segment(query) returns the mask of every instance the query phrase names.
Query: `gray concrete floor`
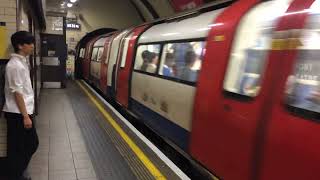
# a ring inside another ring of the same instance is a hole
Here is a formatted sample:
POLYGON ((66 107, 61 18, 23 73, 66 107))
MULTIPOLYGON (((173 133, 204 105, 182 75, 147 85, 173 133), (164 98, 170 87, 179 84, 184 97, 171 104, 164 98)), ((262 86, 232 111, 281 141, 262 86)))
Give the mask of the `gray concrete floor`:
POLYGON ((31 161, 29 167, 29 172, 33 180, 97 180, 95 172, 87 150, 77 121, 68 98, 64 90, 58 89, 44 89, 41 93, 41 100, 39 114, 36 119, 36 125, 40 143, 38 151, 36 152, 31 161))

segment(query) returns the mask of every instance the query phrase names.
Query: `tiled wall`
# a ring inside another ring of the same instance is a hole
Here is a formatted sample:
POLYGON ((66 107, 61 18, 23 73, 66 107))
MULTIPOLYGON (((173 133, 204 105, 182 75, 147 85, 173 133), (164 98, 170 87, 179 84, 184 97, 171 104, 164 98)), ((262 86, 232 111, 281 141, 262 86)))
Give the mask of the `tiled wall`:
MULTIPOLYGON (((10 44, 10 39, 11 35, 17 31, 17 0, 0 0, 0 22, 5 22, 6 26, 5 27, 5 33, 4 31, 7 40, 5 42, 4 47, 0 47, 6 49, 6 52, 3 58, 2 56, 1 59, 9 59, 9 55, 13 52, 13 50, 10 44)), ((6 123, 3 117, 1 117, 0 120, 0 157, 6 157, 6 123)))
MULTIPOLYGON (((4 119, 4 118, 1 117, 1 111, 0 114, 0 158, 2 157, 6 157, 6 131, 7 133, 6 123, 4 119)), ((3 89, 4 83, 4 78, 3 73, 4 75, 4 70, 5 66, 0 66, 0 88, 3 89)), ((0 92, 1 96, 0 99, 0 103, 2 103, 4 99, 3 98, 3 92, 0 92)))
POLYGON ((0 157, 6 157, 7 142, 6 141, 7 129, 6 125, 7 125, 4 118, 0 118, 0 157))
MULTIPOLYGON (((6 30, 7 42, 9 42, 11 36, 17 29, 17 5, 16 0, 0 0, 0 22, 5 22, 6 24, 6 30)), ((4 58, 4 59, 8 59, 9 57, 9 55, 12 51, 11 45, 10 47, 8 43, 7 47, 7 54, 4 58)))
MULTIPOLYGON (((2 56, 0 59, 8 59, 13 50, 12 49, 9 43, 11 35, 17 30, 17 5, 16 0, 0 0, 0 22, 5 22, 6 26, 3 28, 5 28, 5 32, 4 32, 7 39, 1 47, 2 48, 6 49, 6 52, 3 58, 2 56)), ((0 157, 6 157, 6 123, 3 117, 0 117, 0 157)))

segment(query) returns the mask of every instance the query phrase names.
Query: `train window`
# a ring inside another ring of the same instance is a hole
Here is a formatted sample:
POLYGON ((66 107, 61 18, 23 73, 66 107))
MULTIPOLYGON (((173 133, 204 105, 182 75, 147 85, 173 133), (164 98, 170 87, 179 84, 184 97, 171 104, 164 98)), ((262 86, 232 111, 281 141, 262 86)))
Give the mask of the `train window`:
POLYGON ((92 61, 96 61, 98 52, 98 48, 96 47, 94 47, 92 51, 91 59, 92 61))
POLYGON ((81 48, 79 53, 79 57, 82 58, 84 58, 85 50, 85 48, 81 48))
POLYGON ((198 78, 198 73, 200 70, 205 51, 205 47, 206 43, 202 41, 198 41, 196 42, 173 43, 169 43, 164 46, 163 55, 161 61, 159 74, 168 77, 170 77, 185 81, 192 82, 196 82, 198 78))
POLYGON ((156 73, 156 72, 158 65, 160 49, 161 46, 158 44, 151 44, 147 45, 140 45, 137 50, 136 54, 134 70, 138 70, 151 73, 156 73))
POLYGON ((104 47, 99 47, 97 57, 98 58, 96 59, 99 63, 101 60, 101 58, 103 54, 104 47))
POLYGON ((265 69, 266 63, 267 53, 271 48, 271 41, 272 35, 276 22, 279 18, 286 10, 291 0, 284 1, 269 1, 259 4, 247 13, 242 19, 237 29, 236 36, 235 35, 233 46, 231 50, 229 61, 223 87, 225 91, 249 97, 254 97, 258 95, 260 89, 262 77, 265 69))
POLYGON ((292 39, 297 41, 298 46, 298 52, 295 66, 293 70, 293 74, 289 76, 287 81, 286 96, 286 101, 289 106, 313 112, 320 113, 320 61, 320 27, 319 23, 320 19, 319 8, 317 13, 312 11, 317 7, 319 7, 320 1, 318 0, 313 4, 311 8, 311 12, 306 23, 306 27, 302 30, 297 32, 297 35, 301 34, 301 38, 292 39))
POLYGON ((122 43, 121 56, 121 62, 120 67, 123 68, 125 67, 127 54, 129 46, 129 42, 132 37, 134 33, 130 33, 129 35, 125 37, 122 43))
POLYGON ((86 57, 85 56, 86 49, 84 47, 82 53, 82 58, 86 57))
POLYGON ((107 64, 108 64, 109 59, 110 57, 111 49, 113 45, 112 44, 112 40, 111 40, 107 42, 109 44, 106 46, 107 48, 106 56, 104 57, 105 59, 104 63, 107 64))

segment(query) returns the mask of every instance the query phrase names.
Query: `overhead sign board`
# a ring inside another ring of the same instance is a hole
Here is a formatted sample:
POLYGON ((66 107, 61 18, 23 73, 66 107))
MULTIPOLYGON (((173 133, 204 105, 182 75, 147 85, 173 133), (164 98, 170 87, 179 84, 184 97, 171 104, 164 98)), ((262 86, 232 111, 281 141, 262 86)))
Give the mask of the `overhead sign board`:
POLYGON ((80 25, 77 21, 77 18, 67 18, 66 21, 66 29, 69 30, 81 30, 81 23, 80 25))
POLYGON ((67 23, 66 29, 69 30, 81 30, 81 25, 78 23, 67 23))

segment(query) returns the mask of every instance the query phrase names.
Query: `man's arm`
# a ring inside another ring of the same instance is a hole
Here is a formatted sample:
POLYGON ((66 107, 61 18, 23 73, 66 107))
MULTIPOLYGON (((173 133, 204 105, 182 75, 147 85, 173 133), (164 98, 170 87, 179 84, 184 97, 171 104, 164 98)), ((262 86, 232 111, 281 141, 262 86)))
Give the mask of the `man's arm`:
POLYGON ((25 104, 23 97, 23 95, 18 92, 15 92, 14 94, 16 103, 20 111, 23 116, 24 122, 24 127, 28 129, 32 127, 32 122, 27 112, 25 104))
POLYGON ((32 122, 27 112, 25 103, 23 97, 23 93, 22 95, 23 89, 24 79, 23 69, 19 68, 19 66, 13 66, 15 67, 10 66, 12 67, 7 67, 6 72, 6 76, 8 83, 10 91, 14 94, 15 98, 15 101, 21 114, 22 114, 24 121, 23 121, 25 129, 26 128, 31 128, 32 126, 32 122))

